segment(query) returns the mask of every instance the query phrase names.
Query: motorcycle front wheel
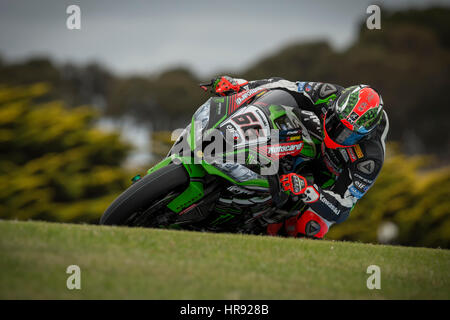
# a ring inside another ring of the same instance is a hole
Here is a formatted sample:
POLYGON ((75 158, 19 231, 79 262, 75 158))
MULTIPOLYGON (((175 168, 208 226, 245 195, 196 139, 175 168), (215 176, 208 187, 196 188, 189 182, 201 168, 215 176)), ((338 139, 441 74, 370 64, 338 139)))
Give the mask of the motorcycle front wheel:
POLYGON ((163 197, 176 190, 184 189, 189 184, 189 176, 182 164, 170 164, 152 173, 145 176, 133 184, 111 203, 102 216, 100 220, 100 225, 126 225, 130 218, 138 212, 143 212, 163 197))

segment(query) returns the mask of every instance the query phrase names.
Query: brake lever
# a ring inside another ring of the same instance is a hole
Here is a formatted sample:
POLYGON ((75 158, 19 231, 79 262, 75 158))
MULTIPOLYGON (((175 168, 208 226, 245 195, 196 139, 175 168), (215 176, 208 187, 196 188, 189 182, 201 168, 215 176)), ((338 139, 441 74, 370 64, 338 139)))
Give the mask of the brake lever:
POLYGON ((208 87, 211 87, 213 85, 214 81, 214 79, 213 79, 208 83, 201 83, 199 84, 200 88, 202 88, 205 92, 208 91, 208 87))

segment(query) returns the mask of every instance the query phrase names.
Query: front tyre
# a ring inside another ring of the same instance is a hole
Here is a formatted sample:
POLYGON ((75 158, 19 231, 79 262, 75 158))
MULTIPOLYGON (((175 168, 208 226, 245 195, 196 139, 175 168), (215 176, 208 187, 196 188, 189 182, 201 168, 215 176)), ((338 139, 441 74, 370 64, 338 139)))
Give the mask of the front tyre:
POLYGON ((172 191, 187 186, 189 182, 189 176, 183 165, 177 164, 170 164, 150 174, 145 176, 141 179, 133 184, 120 195, 105 211, 100 220, 100 224, 105 225, 122 225, 135 213, 146 209, 162 196, 166 195, 172 191))

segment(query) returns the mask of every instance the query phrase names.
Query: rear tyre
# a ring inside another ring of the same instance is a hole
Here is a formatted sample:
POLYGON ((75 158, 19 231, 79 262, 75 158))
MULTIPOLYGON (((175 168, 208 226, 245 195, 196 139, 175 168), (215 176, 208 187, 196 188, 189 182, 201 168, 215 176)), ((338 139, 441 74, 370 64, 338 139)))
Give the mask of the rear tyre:
POLYGON ((123 225, 132 215, 138 211, 144 210, 149 207, 162 196, 164 196, 175 189, 179 189, 189 184, 189 176, 182 164, 170 164, 144 177, 132 185, 121 194, 105 211, 100 220, 100 224, 105 225, 123 225))

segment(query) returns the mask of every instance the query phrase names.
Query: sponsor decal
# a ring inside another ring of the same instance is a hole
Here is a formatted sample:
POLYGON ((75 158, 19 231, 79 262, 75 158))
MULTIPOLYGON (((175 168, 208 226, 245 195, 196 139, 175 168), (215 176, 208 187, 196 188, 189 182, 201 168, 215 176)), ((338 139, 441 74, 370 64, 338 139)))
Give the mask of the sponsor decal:
POLYGON ((289 137, 288 136, 287 141, 294 141, 301 140, 301 136, 291 136, 293 137, 289 137))
POLYGON ((306 82, 298 82, 297 84, 298 92, 302 92, 304 89, 304 85, 305 87, 306 82))
POLYGON ((310 84, 306 84, 304 88, 305 93, 306 92, 310 92, 312 89, 311 85, 310 84))
POLYGON ((374 160, 367 160, 357 164, 357 169, 361 172, 365 174, 369 175, 373 173, 375 168, 375 164, 374 160))
POLYGON ((266 154, 269 157, 281 158, 287 155, 291 155, 293 156, 298 155, 301 151, 303 147, 303 142, 290 142, 292 143, 287 143, 269 146, 263 146, 259 148, 259 151, 266 154))
POLYGON ((368 186, 365 184, 357 180, 356 181, 355 179, 354 184, 358 190, 363 191, 361 192, 366 192, 368 190, 368 186))
POLYGON ((350 147, 348 148, 346 148, 346 150, 352 163, 356 161, 357 159, 357 158, 352 148, 350 147))
POLYGON ((236 98, 236 103, 239 105, 243 102, 248 98, 254 94, 260 91, 260 89, 259 88, 256 88, 249 90, 242 93, 236 98))
POLYGON ((354 151, 355 149, 356 154, 359 159, 363 157, 364 155, 359 144, 358 144, 354 146, 354 151))
POLYGON ((226 126, 226 130, 230 132, 232 134, 233 140, 239 141, 240 140, 240 136, 238 131, 236 129, 232 124, 227 124, 226 126))
POLYGON ((303 143, 299 143, 301 144, 284 145, 272 146, 268 148, 268 152, 271 153, 277 153, 275 154, 281 153, 292 152, 301 150, 303 146, 303 143))
POLYGON ((261 92, 257 94, 256 94, 255 98, 259 97, 266 93, 266 91, 263 91, 261 92))
POLYGON ((340 210, 328 200, 327 200, 325 196, 321 195, 320 196, 320 201, 326 205, 335 215, 339 215, 340 214, 340 210))
POLYGON ((360 199, 363 197, 364 193, 363 193, 355 188, 354 186, 351 186, 349 189, 350 192, 355 198, 360 199))
POLYGON ((289 131, 288 131, 284 134, 288 136, 292 135, 301 134, 301 130, 291 130, 289 131))

